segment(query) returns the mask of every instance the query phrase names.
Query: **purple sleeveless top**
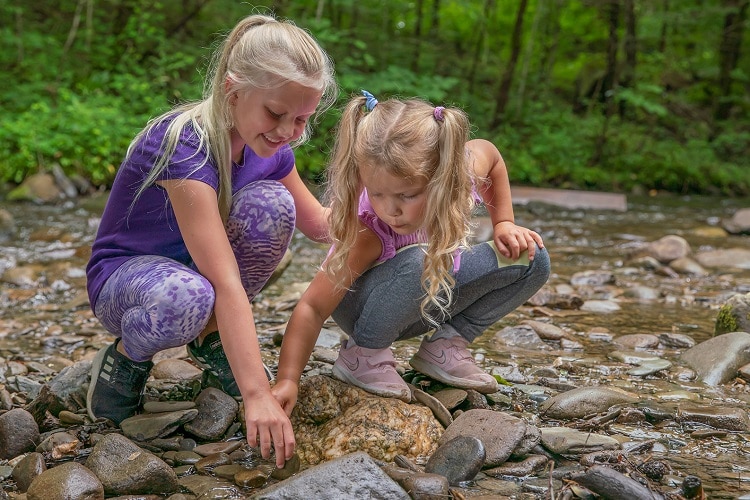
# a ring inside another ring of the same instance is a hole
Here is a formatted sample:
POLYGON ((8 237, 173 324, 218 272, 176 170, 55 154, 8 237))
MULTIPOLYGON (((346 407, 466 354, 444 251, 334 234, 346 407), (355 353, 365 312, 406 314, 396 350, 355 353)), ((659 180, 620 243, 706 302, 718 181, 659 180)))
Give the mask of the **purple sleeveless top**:
MULTIPOLYGON (((366 189, 364 188, 359 201, 358 212, 358 216, 361 222, 378 236, 382 244, 382 252, 380 256, 376 261, 374 265, 379 264, 395 256, 398 250, 411 245, 428 243, 428 238, 425 231, 421 229, 413 233, 406 235, 402 235, 393 231, 388 224, 378 217, 371 205, 366 189)), ((460 251, 456 251, 454 255, 454 265, 453 269, 454 273, 458 271, 460 267, 460 251)), ((480 203, 482 200, 476 190, 472 188, 472 195, 476 203, 480 203)))
MULTIPOLYGON (((167 119, 158 125, 142 138, 130 155, 121 165, 115 177, 92 249, 92 253, 87 266, 87 288, 90 301, 93 308, 106 279, 125 261, 135 256, 150 255, 161 255, 188 265, 192 262, 178 227, 174 212, 166 192, 160 185, 152 184, 142 192, 136 203, 132 205, 135 194, 149 173, 161 148, 164 135, 169 123, 167 119)), ((218 170, 205 145, 201 148, 199 139, 191 126, 187 125, 182 132, 174 154, 157 180, 182 179, 192 179, 202 181, 218 191, 218 170), (199 169, 194 167, 207 159, 206 163, 199 169)), ((232 194, 252 182, 265 179, 280 180, 290 173, 294 167, 294 153, 288 145, 269 158, 260 158, 245 145, 241 164, 233 163, 232 172, 232 194)))

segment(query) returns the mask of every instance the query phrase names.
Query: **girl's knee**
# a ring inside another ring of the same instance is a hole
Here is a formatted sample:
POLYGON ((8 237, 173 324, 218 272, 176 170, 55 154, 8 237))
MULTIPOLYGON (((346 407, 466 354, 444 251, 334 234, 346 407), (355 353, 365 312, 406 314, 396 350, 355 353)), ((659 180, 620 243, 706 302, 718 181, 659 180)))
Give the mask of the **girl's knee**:
POLYGON ((294 230, 296 219, 295 203, 291 193, 278 181, 263 180, 251 183, 239 190, 234 196, 227 226, 230 233, 230 238, 237 238, 241 240, 266 240, 279 243, 288 243, 294 230))

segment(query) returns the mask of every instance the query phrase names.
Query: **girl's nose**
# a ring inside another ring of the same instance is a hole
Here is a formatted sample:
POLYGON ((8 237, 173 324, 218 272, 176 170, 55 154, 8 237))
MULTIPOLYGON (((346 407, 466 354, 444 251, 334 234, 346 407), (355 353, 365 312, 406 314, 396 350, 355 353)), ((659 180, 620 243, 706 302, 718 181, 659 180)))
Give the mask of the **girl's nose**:
POLYGON ((386 209, 389 216, 397 216, 401 214, 401 210, 399 204, 394 201, 390 201, 387 205, 386 209))
POLYGON ((281 120, 277 126, 276 131, 279 136, 285 140, 287 140, 292 137, 295 132, 294 122, 289 120, 281 120))

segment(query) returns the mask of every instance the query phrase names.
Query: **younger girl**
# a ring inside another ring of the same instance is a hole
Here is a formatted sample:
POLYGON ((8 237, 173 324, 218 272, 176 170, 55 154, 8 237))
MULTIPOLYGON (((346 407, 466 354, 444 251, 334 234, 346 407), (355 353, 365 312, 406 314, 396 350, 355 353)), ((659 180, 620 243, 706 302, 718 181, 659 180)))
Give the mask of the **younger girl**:
POLYGON ((95 356, 87 402, 91 418, 107 417, 117 424, 136 413, 152 365, 151 358, 163 349, 186 345, 189 353, 227 393, 244 400, 248 443, 268 457, 273 443, 279 467, 293 455, 295 441, 289 418, 271 393, 268 372, 263 365, 250 301, 262 288, 284 255, 296 224, 306 236, 325 242, 327 231, 326 212, 297 175, 291 145, 306 139, 309 121, 320 109, 329 106, 337 94, 331 61, 308 33, 288 22, 280 22, 269 16, 253 15, 241 20, 227 37, 214 60, 203 100, 176 108, 151 121, 133 140, 115 179, 87 267, 89 300, 98 319, 118 339, 95 356))
POLYGON ((344 110, 328 175, 328 195, 331 204, 330 227, 334 247, 292 314, 283 340, 274 394, 289 413, 296 402, 298 382, 325 319, 331 316, 350 337, 343 343, 332 375, 375 394, 410 401, 410 389, 397 372, 390 347, 393 341, 415 337, 434 329, 432 336, 424 339, 410 363, 414 369, 448 385, 491 393, 497 390, 496 380, 477 366, 466 346, 485 330, 531 297, 548 279, 551 265, 540 234, 515 224, 506 167, 498 150, 486 140, 468 140, 470 126, 466 115, 458 109, 437 107, 417 99, 378 101, 368 92, 351 100, 344 110), (494 226, 493 240, 470 247, 466 244, 473 208, 483 199, 494 226))

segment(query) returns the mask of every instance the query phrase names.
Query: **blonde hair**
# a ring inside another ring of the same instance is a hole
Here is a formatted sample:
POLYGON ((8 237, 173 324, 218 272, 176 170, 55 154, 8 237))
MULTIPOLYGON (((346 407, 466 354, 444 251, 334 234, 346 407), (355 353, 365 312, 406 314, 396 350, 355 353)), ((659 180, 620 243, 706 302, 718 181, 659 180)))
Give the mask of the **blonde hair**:
MULTIPOLYGON (((236 91, 277 88, 291 81, 322 92, 321 102, 316 111, 317 116, 332 105, 338 94, 332 61, 310 34, 290 21, 280 21, 270 16, 257 14, 244 17, 230 32, 213 56, 201 101, 180 105, 152 120, 132 141, 127 152, 128 157, 142 138, 157 125, 174 116, 167 129, 160 152, 148 176, 137 192, 135 198, 158 179, 174 154, 182 130, 190 124, 200 139, 198 151, 208 148, 207 159, 194 167, 197 171, 210 159, 217 164, 219 175, 219 206, 222 219, 226 221, 231 203, 231 149, 230 134, 233 123, 228 97, 236 91)), ((308 123, 302 135, 293 145, 297 145, 309 139, 311 119, 308 123)))
POLYGON ((423 178, 428 180, 424 223, 423 227, 428 239, 421 282, 426 294, 421 303, 422 316, 433 325, 447 317, 455 281, 452 275, 454 252, 466 246, 474 204, 473 189, 474 176, 464 144, 469 140, 470 124, 465 112, 455 108, 442 109, 442 122, 435 119, 435 106, 419 99, 391 99, 378 103, 369 113, 364 110, 366 97, 355 97, 345 107, 338 128, 338 133, 327 175, 326 197, 331 208, 330 223, 331 236, 335 246, 325 265, 325 270, 332 277, 346 275, 346 263, 359 229, 358 208, 361 191, 360 165, 384 169, 391 175, 407 178, 423 178), (436 309, 438 316, 433 316, 429 309, 436 309))

